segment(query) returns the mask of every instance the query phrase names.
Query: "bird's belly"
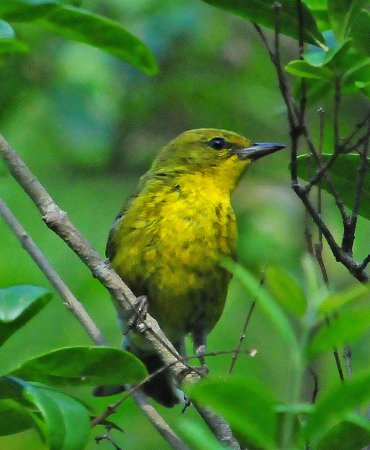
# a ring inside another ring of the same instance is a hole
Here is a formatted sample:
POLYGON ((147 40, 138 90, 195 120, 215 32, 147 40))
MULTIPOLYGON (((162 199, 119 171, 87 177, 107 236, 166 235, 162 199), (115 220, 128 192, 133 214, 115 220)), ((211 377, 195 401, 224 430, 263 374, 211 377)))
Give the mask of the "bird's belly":
POLYGON ((114 268, 133 290, 136 295, 146 294, 149 298, 149 312, 155 317, 173 342, 186 333, 197 330, 210 331, 218 320, 223 310, 230 275, 219 264, 219 259, 223 256, 233 257, 235 251, 236 229, 234 216, 230 205, 214 205, 204 202, 199 209, 192 204, 177 202, 165 203, 155 215, 147 216, 143 221, 139 217, 134 227, 134 222, 124 222, 118 234, 120 238, 116 243, 120 248, 112 262, 114 268))

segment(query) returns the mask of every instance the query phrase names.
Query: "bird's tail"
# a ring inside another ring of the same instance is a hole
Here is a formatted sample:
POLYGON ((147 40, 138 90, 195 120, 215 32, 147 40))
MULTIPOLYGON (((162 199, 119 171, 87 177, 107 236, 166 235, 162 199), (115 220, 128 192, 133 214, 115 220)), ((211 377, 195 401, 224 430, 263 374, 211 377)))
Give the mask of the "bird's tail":
MULTIPOLYGON (((164 370, 155 375, 143 385, 143 390, 145 394, 151 397, 159 403, 167 407, 171 407, 179 403, 179 398, 176 392, 175 382, 168 369, 164 369, 164 370)), ((158 356, 154 353, 135 351, 134 353, 146 366, 149 374, 152 374, 160 369, 163 365, 163 363, 158 356)), ((96 396, 108 396, 117 394, 125 390, 125 385, 108 385, 106 386, 98 386, 94 388, 93 393, 96 396)), ((132 351, 129 344, 125 344, 125 350, 132 351)))

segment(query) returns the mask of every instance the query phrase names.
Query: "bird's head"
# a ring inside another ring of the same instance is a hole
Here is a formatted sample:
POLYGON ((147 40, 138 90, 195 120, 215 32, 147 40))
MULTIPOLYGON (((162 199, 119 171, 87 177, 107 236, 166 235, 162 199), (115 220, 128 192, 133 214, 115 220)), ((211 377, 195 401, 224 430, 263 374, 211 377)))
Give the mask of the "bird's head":
POLYGON ((285 147, 285 145, 276 143, 256 143, 244 137, 233 132, 217 129, 209 129, 205 128, 186 131, 173 140, 161 150, 153 164, 151 173, 159 171, 166 173, 201 173, 217 179, 229 180, 230 184, 230 188, 234 186, 246 167, 255 160, 279 150, 285 147))

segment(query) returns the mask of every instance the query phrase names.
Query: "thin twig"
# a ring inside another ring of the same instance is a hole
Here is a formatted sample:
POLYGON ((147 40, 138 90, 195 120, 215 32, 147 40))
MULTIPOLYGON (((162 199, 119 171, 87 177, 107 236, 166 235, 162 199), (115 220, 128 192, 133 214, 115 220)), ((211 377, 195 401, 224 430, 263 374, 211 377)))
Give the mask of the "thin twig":
POLYGON ((107 345, 106 341, 101 332, 89 315, 82 304, 77 299, 37 246, 2 199, 0 199, 0 214, 8 225, 23 247, 32 258, 59 294, 70 312, 75 316, 92 340, 98 345, 107 345))
MULTIPOLYGON (((111 415, 115 413, 118 407, 129 398, 137 392, 141 392, 141 388, 149 381, 166 370, 170 368, 170 364, 159 368, 150 374, 138 384, 125 386, 126 391, 123 397, 107 407, 103 412, 94 418, 91 422, 92 427, 99 425, 111 415)), ((212 352, 206 352, 195 355, 187 356, 181 356, 181 360, 185 362, 194 359, 199 359, 199 356, 204 357, 211 357, 224 355, 228 355, 232 353, 235 353, 235 349, 231 349, 229 350, 224 350, 212 352)), ((251 349, 247 350, 239 350, 239 353, 248 354, 250 357, 254 358, 257 352, 256 349, 251 349)))
POLYGON ((354 202, 351 215, 348 223, 344 230, 342 243, 342 247, 345 252, 352 255, 352 251, 354 242, 360 204, 365 181, 365 177, 368 169, 367 158, 369 150, 370 130, 370 119, 369 119, 363 147, 363 150, 361 154, 360 165, 358 171, 358 177, 355 190, 354 202))
MULTIPOLYGON (((254 298, 250 306, 246 316, 245 321, 243 325, 242 331, 240 335, 238 344, 233 354, 228 371, 228 375, 230 375, 231 374, 233 370, 239 354, 242 352, 241 349, 242 344, 246 336, 246 331, 249 323, 256 304, 257 299, 255 298, 254 298)), ((263 271, 261 274, 260 281, 260 287, 263 286, 265 279, 263 271)))

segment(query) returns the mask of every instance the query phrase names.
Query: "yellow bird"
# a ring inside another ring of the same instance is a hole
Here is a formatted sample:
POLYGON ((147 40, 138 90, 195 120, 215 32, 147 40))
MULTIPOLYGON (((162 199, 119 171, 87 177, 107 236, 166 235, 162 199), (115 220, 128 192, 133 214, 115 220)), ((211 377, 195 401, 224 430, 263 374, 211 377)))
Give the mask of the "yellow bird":
MULTIPOLYGON (((163 148, 154 161, 151 168, 140 180, 136 193, 119 214, 110 232, 106 252, 112 266, 137 296, 147 295, 148 299, 148 310, 177 349, 182 353, 184 336, 191 332, 196 353, 204 352, 208 333, 214 328, 222 313, 231 275, 218 264, 221 257, 236 258, 237 229, 235 217, 230 200, 230 196, 245 169, 255 160, 284 148, 284 144, 272 143, 255 143, 244 137, 233 132, 216 129, 197 129, 184 132, 163 148)), ((146 393, 165 406, 172 406, 179 401, 173 381, 165 370, 145 385, 146 393)), ((141 359, 151 373, 162 366, 160 359, 147 347, 140 337, 129 332, 125 339, 125 347, 141 359)), ((96 391, 96 395, 109 395, 118 390, 101 388, 96 391)))

